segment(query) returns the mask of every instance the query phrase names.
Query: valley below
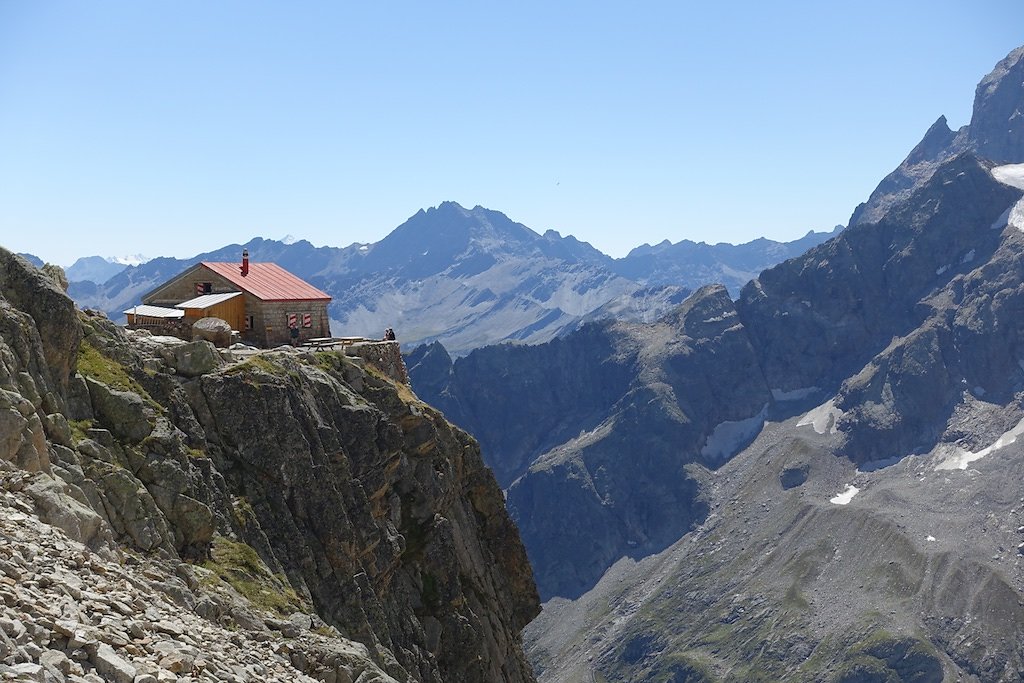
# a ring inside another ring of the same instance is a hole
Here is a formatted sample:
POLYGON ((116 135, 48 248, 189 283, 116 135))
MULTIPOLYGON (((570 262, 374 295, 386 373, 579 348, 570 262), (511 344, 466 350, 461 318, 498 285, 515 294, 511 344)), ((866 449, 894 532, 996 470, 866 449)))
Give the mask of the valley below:
POLYGON ((554 597, 525 632, 526 646, 540 681, 641 680, 746 681, 807 680, 1014 680, 1022 669, 1024 562, 1019 550, 1024 539, 1024 505, 1019 484, 1024 457, 1020 444, 1008 444, 963 468, 948 469, 945 450, 907 457, 888 467, 863 470, 831 453, 838 435, 819 432, 799 415, 777 422, 770 421, 750 446, 709 476, 709 517, 670 548, 639 560, 625 558, 615 563, 592 589, 574 601, 554 597), (839 495, 852 486, 858 490, 850 499, 839 495))

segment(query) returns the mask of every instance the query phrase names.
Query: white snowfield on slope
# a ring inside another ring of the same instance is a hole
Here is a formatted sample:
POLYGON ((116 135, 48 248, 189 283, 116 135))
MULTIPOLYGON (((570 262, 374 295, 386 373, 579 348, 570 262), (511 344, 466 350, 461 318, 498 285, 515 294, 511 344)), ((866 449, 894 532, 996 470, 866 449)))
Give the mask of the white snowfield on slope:
MULTIPOLYGON (((993 177, 998 181, 1004 184, 1020 189, 1024 190, 1024 164, 1012 164, 995 167, 991 170, 993 177)), ((1023 231, 1024 231, 1024 197, 1010 209, 1007 223, 1023 231)))

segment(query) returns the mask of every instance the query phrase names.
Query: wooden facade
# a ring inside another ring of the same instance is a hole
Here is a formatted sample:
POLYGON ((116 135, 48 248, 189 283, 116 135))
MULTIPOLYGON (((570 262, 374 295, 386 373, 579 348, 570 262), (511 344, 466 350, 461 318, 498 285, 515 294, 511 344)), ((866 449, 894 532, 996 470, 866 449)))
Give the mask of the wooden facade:
POLYGON ((246 329, 246 304, 244 294, 227 300, 216 305, 204 308, 184 308, 184 318, 190 325, 203 317, 215 317, 227 321, 232 329, 241 332, 246 329))

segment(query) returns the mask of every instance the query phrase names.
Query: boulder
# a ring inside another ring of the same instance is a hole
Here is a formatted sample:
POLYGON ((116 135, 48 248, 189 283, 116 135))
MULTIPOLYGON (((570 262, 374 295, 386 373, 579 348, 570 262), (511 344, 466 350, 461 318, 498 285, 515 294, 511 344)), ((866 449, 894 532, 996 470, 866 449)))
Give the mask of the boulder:
POLYGON ((192 325, 192 341, 206 340, 210 342, 219 348, 228 348, 231 344, 231 337, 232 329, 229 323, 222 319, 215 317, 206 317, 199 320, 192 325))
POLYGON ((109 531, 104 525, 101 517, 93 510, 74 498, 67 492, 68 486, 65 482, 47 477, 39 477, 24 490, 31 497, 42 520, 63 530, 71 538, 88 546, 94 550, 112 547, 112 540, 109 531))

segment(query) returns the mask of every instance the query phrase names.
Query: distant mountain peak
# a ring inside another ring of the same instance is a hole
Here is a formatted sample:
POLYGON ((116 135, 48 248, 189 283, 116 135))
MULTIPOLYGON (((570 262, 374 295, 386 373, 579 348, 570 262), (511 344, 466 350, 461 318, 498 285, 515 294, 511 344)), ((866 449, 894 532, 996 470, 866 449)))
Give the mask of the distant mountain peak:
POLYGON ((132 255, 105 257, 105 260, 110 263, 115 264, 129 266, 137 266, 149 261, 151 259, 141 254, 132 254, 132 255))

